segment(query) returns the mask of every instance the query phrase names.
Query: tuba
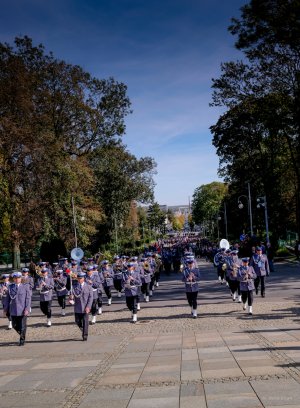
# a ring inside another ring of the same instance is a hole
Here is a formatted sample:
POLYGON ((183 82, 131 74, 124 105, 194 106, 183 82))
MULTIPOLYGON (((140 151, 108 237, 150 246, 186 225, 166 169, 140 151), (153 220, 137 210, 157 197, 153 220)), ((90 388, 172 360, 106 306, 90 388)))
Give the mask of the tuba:
POLYGON ((146 274, 152 273, 151 272, 150 265, 148 261, 145 261, 143 265, 143 268, 146 274))
POLYGON ((230 248, 230 242, 229 244, 228 240, 224 239, 222 239, 219 244, 220 249, 221 248, 225 248, 226 250, 230 248))

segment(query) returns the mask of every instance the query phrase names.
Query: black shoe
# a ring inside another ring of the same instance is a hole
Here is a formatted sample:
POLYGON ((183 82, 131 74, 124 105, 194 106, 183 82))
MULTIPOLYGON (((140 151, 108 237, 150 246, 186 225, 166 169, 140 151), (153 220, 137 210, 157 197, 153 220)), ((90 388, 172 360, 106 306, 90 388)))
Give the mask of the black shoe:
POLYGON ((258 294, 258 289, 255 289, 256 295, 258 294))
POLYGON ((25 344, 25 340, 20 340, 19 342, 19 346, 24 346, 25 344))
POLYGON ((87 338, 87 336, 83 336, 82 340, 85 341, 87 341, 88 336, 87 338))
POLYGON ((262 292, 261 297, 263 297, 264 299, 265 295, 264 292, 263 294, 262 292))

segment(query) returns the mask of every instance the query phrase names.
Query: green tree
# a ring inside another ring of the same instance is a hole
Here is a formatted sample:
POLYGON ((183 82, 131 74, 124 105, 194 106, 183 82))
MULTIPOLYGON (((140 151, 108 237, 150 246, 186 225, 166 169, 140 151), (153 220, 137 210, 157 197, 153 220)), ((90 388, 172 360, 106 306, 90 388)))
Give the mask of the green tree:
MULTIPOLYGON (((125 225, 128 217, 132 202, 137 201, 143 203, 151 201, 153 197, 153 187, 154 189, 153 175, 155 171, 156 164, 152 158, 146 157, 138 159, 126 149, 126 147, 120 144, 109 144, 95 149, 91 157, 91 166, 94 172, 95 182, 93 195, 97 198, 105 215, 105 221, 100 227, 100 234, 104 241, 108 241, 115 231, 116 224, 120 234, 121 232, 120 225, 125 225)), ((128 234, 125 229, 123 229, 124 234, 128 234)))
POLYGON ((300 58, 299 21, 300 5, 299 0, 253 0, 241 9, 241 19, 232 19, 232 24, 229 29, 233 35, 237 36, 236 47, 244 53, 243 61, 222 63, 222 75, 213 81, 213 105, 226 107, 227 111, 220 117, 216 125, 212 127, 213 141, 220 159, 220 172, 228 181, 236 186, 250 180, 256 195, 266 194, 269 202, 271 225, 275 234, 280 235, 287 226, 294 226, 300 232, 299 204, 300 184, 299 164, 300 160, 300 79, 299 70, 300 58))
POLYGON ((192 215, 195 223, 200 224, 213 218, 215 218, 219 211, 222 203, 227 193, 227 185, 223 183, 219 182, 213 182, 209 184, 202 185, 196 189, 193 195, 192 204, 192 215))
POLYGON ((160 208, 158 203, 154 202, 153 204, 149 206, 148 211, 148 222, 152 230, 157 231, 163 232, 165 228, 165 225, 166 215, 160 208))
POLYGON ((9 243, 12 247, 14 254, 14 267, 19 267, 20 245, 34 247, 39 241, 61 236, 71 243, 73 232, 72 221, 71 196, 74 197, 76 208, 90 214, 84 224, 88 227, 79 229, 82 239, 86 243, 90 240, 95 218, 101 218, 101 209, 91 194, 93 183, 93 174, 87 157, 91 152, 109 141, 119 141, 125 130, 124 118, 130 111, 130 102, 126 94, 126 85, 117 82, 112 78, 105 80, 94 78, 78 66, 54 58, 53 54, 46 54, 43 45, 34 46, 30 37, 15 38, 15 46, 0 43, 0 188, 2 204, 0 222, 2 230, 10 231, 9 243))

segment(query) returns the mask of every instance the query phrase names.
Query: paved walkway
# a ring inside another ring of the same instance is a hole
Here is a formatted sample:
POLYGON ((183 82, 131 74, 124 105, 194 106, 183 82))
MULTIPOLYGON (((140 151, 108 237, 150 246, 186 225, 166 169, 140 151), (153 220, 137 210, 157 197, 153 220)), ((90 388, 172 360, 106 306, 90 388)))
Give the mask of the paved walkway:
POLYGON ((252 408, 256 407, 275 408, 300 408, 300 346, 299 303, 297 295, 300 285, 300 267, 287 265, 278 267, 276 274, 268 284, 267 298, 255 297, 254 316, 250 317, 241 310, 241 305, 233 302, 228 294, 228 289, 215 282, 215 271, 206 264, 200 263, 203 270, 203 291, 200 295, 200 312, 197 320, 190 319, 182 291, 182 286, 173 276, 163 281, 149 304, 143 304, 138 323, 134 325, 128 322, 129 315, 124 305, 124 299, 116 299, 112 308, 104 308, 105 312, 90 329, 90 335, 87 343, 80 341, 79 331, 74 325, 70 307, 66 318, 58 316, 58 309, 54 310, 53 327, 46 328, 37 306, 29 320, 28 341, 25 347, 16 347, 17 334, 4 330, 5 319, 1 319, 0 392, 0 407, 52 407, 151 408, 228 408, 252 408), (283 279, 286 287, 279 297, 272 297, 283 279))

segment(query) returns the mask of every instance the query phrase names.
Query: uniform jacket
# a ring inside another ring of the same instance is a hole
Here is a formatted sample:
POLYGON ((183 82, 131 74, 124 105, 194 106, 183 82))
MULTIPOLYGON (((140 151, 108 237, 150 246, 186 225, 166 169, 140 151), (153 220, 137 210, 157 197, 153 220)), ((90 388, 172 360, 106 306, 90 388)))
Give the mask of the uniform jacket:
POLYGON ((123 283, 125 290, 125 296, 137 296, 139 293, 139 289, 142 283, 141 280, 140 273, 137 271, 130 272, 132 273, 127 272, 123 274, 123 283))
POLYGON ((193 268, 189 269, 187 266, 185 269, 184 267, 182 281, 185 282, 185 288, 186 292, 195 292, 199 291, 199 286, 198 282, 200 278, 200 272, 198 268, 193 268))
POLYGON ((122 276, 124 271, 125 271, 125 267, 121 264, 114 263, 113 266, 114 278, 112 279, 117 280, 122 280, 122 276))
POLYGON ((254 285, 254 279, 256 278, 256 274, 252 266, 241 266, 238 270, 238 279, 240 282, 240 290, 243 291, 254 290, 255 286, 254 285))
POLYGON ((54 285, 54 281, 52 277, 47 276, 44 278, 40 277, 37 281, 36 288, 39 290, 40 294, 40 301, 48 301, 52 300, 53 294, 54 285), (46 284, 44 285, 43 286, 43 281, 46 284), (41 290, 38 289, 41 288, 41 290))
POLYGON ((23 276, 22 279, 22 283, 26 284, 28 285, 30 290, 32 291, 34 287, 34 280, 32 276, 28 275, 27 277, 23 276))
POLYGON ((63 275, 60 276, 55 278, 54 281, 54 288, 56 293, 58 297, 60 296, 64 296, 68 294, 68 291, 66 287, 67 283, 67 277, 63 275))
POLYGON ((102 271, 98 271, 99 281, 100 281, 100 285, 98 289, 98 293, 100 294, 102 293, 104 289, 103 288, 104 279, 102 271))
POLYGON ((85 283, 82 286, 77 282, 73 284, 72 293, 73 294, 75 303, 74 304, 74 312, 77 313, 85 313, 85 309, 87 308, 91 309, 93 301, 93 291, 91 286, 85 283))
POLYGON ((253 267, 255 272, 257 276, 269 276, 270 272, 268 260, 266 255, 262 254, 263 255, 254 254, 251 259, 249 265, 253 267))
POLYGON ((230 280, 235 281, 238 279, 237 274, 238 269, 241 265, 241 260, 236 256, 231 256, 226 259, 226 264, 227 266, 226 271, 226 275, 230 280))
POLYGON ((6 297, 8 296, 8 288, 10 284, 10 282, 4 282, 0 284, 0 295, 1 293, 0 297, 2 301, 2 305, 4 306, 6 297))
POLYGON ((141 284, 146 283, 146 284, 151 282, 151 279, 153 274, 151 269, 148 270, 143 267, 143 265, 141 265, 139 271, 140 272, 141 284))
POLYGON ((102 271, 101 271, 103 275, 104 280, 103 285, 105 287, 109 287, 113 286, 114 273, 112 268, 111 267, 107 269, 102 269, 102 271))
POLYGON ((9 311, 11 316, 23 316, 25 310, 29 311, 31 306, 31 292, 27 284, 20 284, 19 286, 14 283, 10 284, 8 289, 8 293, 4 301, 4 311, 9 311))
POLYGON ((92 287, 93 297, 94 300, 98 298, 98 292, 102 285, 100 279, 99 275, 96 271, 94 274, 90 276, 86 275, 85 280, 86 283, 92 287))

